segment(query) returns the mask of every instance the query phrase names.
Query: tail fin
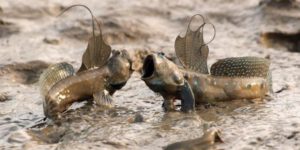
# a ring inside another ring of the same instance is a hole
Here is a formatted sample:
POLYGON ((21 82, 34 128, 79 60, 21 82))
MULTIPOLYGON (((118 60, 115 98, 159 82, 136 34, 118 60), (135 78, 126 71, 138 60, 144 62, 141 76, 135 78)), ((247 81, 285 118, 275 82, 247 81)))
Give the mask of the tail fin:
POLYGON ((75 72, 73 66, 65 62, 61 62, 63 63, 59 63, 51 65, 42 73, 39 79, 40 90, 42 95, 45 96, 48 92, 53 86, 54 85, 61 80, 69 76, 74 75, 75 72))

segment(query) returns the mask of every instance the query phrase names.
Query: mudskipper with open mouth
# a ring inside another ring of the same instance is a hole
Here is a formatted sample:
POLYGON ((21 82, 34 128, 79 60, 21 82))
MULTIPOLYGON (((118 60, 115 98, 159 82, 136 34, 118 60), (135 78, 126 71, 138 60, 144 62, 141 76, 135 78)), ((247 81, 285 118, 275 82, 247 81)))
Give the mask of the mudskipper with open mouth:
MULTIPOLYGON (((181 110, 186 112, 194 110, 196 104, 239 99, 249 99, 264 98, 267 93, 272 91, 271 73, 269 69, 270 61, 267 59, 256 57, 237 57, 222 59, 213 64, 209 75, 207 64, 207 59, 209 51, 208 44, 204 42, 203 35, 203 29, 206 24, 210 24, 214 27, 211 23, 207 23, 202 15, 197 14, 192 17, 189 23, 185 37, 178 36, 175 41, 175 52, 183 67, 178 66, 166 58, 163 53, 153 54, 148 55, 144 61, 142 78, 148 87, 155 92, 160 93, 164 99, 163 107, 168 111, 175 110, 174 101, 176 99, 181 99, 181 110), (203 20, 203 23, 197 29, 193 31, 189 28, 192 21, 196 16, 200 16, 203 20)), ((212 39, 211 42, 215 36, 215 33, 212 39)))

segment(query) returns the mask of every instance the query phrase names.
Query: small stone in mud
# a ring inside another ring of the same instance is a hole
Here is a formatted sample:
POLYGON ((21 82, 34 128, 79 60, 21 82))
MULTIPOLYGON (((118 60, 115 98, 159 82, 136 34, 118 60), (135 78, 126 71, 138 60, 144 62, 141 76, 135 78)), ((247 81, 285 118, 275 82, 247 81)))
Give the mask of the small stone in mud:
POLYGON ((0 93, 0 102, 3 102, 11 99, 10 98, 7 94, 8 93, 0 93))
POLYGON ((138 112, 135 116, 134 121, 136 123, 140 122, 144 122, 144 120, 143 116, 139 113, 138 112))
POLYGON ((44 42, 48 44, 58 45, 60 41, 58 39, 54 38, 49 38, 47 37, 43 39, 43 43, 44 42))
POLYGON ((295 137, 299 132, 300 131, 293 131, 290 135, 285 138, 290 139, 291 139, 295 137))
POLYGON ((144 122, 144 118, 143 117, 140 113, 136 113, 134 117, 129 118, 128 121, 130 123, 137 123, 144 122))

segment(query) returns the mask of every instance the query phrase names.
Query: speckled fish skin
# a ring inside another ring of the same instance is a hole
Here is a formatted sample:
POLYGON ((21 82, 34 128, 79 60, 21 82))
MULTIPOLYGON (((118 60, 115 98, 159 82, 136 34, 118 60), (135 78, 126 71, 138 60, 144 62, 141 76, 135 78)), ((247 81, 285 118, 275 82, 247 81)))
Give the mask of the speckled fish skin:
POLYGON ((230 77, 206 75, 188 71, 182 70, 185 74, 186 78, 193 90, 195 98, 197 104, 204 103, 210 103, 212 102, 223 101, 241 99, 249 99, 264 98, 269 91, 269 86, 267 78, 259 77, 230 77))
MULTIPOLYGON (((270 86, 269 81, 267 77, 245 76, 217 76, 206 74, 204 74, 180 68, 172 62, 163 56, 152 54, 147 57, 152 57, 153 63, 153 72, 150 76, 149 69, 150 67, 146 65, 147 63, 146 61, 143 66, 144 74, 142 78, 145 82, 148 87, 154 91, 160 93, 164 98, 164 103, 167 110, 172 110, 175 108, 173 103, 174 99, 181 99, 178 96, 178 89, 182 86, 184 81, 179 82, 175 82, 174 78, 175 79, 187 80, 189 84, 192 89, 196 104, 207 103, 239 99, 249 99, 264 98, 266 94, 270 91, 270 86), (164 69, 157 69, 162 68, 164 69)), ((269 64, 268 60, 264 60, 267 62, 260 65, 266 65, 266 68, 269 68, 269 64)), ((237 59, 243 60, 243 58, 239 58, 237 59)), ((255 59, 251 60, 255 62, 255 59)), ((246 71, 250 70, 251 73, 251 69, 246 70, 246 71)), ((253 71, 257 69, 252 69, 253 71)))
POLYGON ((268 76, 269 71, 270 61, 266 59, 257 57, 230 57, 232 58, 227 58, 219 60, 215 63, 212 66, 210 71, 212 76, 218 76, 237 77, 262 77, 264 78, 268 76))

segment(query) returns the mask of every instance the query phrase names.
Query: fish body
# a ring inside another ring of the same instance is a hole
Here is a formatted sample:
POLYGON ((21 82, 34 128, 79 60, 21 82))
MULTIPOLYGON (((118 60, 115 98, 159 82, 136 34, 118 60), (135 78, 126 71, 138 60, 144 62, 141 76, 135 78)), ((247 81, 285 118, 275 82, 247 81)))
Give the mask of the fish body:
POLYGON ((104 90, 103 85, 105 81, 109 75, 109 71, 106 67, 105 68, 97 69, 89 71, 82 72, 81 74, 67 77, 68 78, 63 79, 54 85, 48 92, 45 97, 45 106, 44 104, 45 115, 50 116, 59 112, 63 112, 64 111, 75 101, 79 101, 88 99, 92 98, 93 93, 95 93, 104 90))
MULTIPOLYGON (((243 76, 236 76, 233 74, 230 76, 221 76, 217 73, 214 73, 215 75, 201 73, 185 69, 178 66, 161 54, 151 54, 146 57, 143 67, 143 73, 142 80, 144 80, 147 86, 155 92, 160 93, 164 99, 164 107, 167 111, 171 110, 175 110, 174 101, 176 99, 180 99, 183 103, 188 104, 187 106, 183 105, 182 109, 186 111, 193 110, 193 106, 197 104, 210 103, 214 102, 241 99, 249 99, 264 98, 267 93, 271 91, 271 84, 268 75, 271 74, 258 71, 269 67, 269 61, 262 58, 244 57, 232 58, 220 61, 216 63, 228 63, 228 60, 235 59, 240 59, 236 63, 247 60, 250 61, 239 67, 251 64, 263 59, 263 61, 255 66, 258 66, 244 71, 251 73, 254 75, 248 76, 246 74, 243 76), (183 90, 191 92, 182 93, 183 90), (260 76, 263 73, 267 77, 260 76), (256 70, 256 74, 252 73, 256 70)), ((234 71, 241 70, 237 68, 237 70, 231 70, 231 72, 238 74, 234 71)), ((213 72, 221 68, 214 68, 213 72)))
POLYGON ((44 112, 45 116, 53 119, 59 118, 61 113, 68 109, 71 104, 77 101, 85 100, 93 98, 93 99, 97 105, 112 107, 112 101, 111 97, 115 92, 123 87, 130 77, 133 71, 132 64, 132 59, 129 55, 128 51, 124 50, 112 50, 110 45, 106 44, 103 38, 100 24, 94 16, 91 10, 87 6, 78 4, 79 5, 72 5, 64 10, 61 14, 74 7, 82 7, 88 10, 92 18, 93 36, 89 39, 87 47, 82 56, 82 64, 76 74, 73 67, 73 66, 65 62, 52 65, 42 73, 39 80, 41 93, 44 98, 44 112), (99 30, 99 34, 95 34, 95 25, 95 21, 99 30))
POLYGON ((267 93, 272 91, 271 73, 269 69, 270 61, 266 59, 257 57, 235 57, 222 59, 213 64, 209 73, 207 65, 207 60, 209 52, 208 43, 212 41, 215 36, 206 44, 204 40, 203 31, 204 26, 208 24, 212 25, 215 31, 215 27, 210 23, 206 23, 204 16, 197 14, 192 16, 185 35, 182 38, 179 34, 175 41, 175 53, 181 64, 180 67, 176 65, 165 57, 162 53, 148 55, 144 61, 142 80, 144 80, 147 86, 155 92, 160 93, 164 99, 164 107, 167 111, 174 110, 174 99, 181 99, 181 111, 193 111, 196 104, 239 99, 249 99, 264 98, 267 93), (196 30, 191 30, 190 26, 193 19, 198 16, 202 17, 203 23, 196 28, 196 30))
POLYGON ((45 95, 44 111, 46 116, 52 118, 59 117, 60 113, 64 112, 71 104, 77 101, 86 100, 92 98, 97 99, 94 101, 102 101, 106 99, 108 95, 113 95, 113 93, 121 88, 125 85, 127 81, 130 77, 133 71, 131 68, 131 61, 128 54, 126 50, 121 50, 123 51, 114 52, 112 57, 109 60, 107 64, 100 68, 86 70, 79 72, 76 74, 65 77, 61 76, 61 72, 70 64, 63 63, 55 64, 54 66, 50 66, 42 75, 40 80, 41 88, 42 89, 47 91, 41 92, 46 94, 45 95), (48 85, 47 84, 55 82, 55 83, 47 89, 48 88, 42 88, 48 85), (54 79, 59 79, 48 83, 46 81, 54 79), (57 66, 61 70, 56 70, 57 66), (67 66, 65 67, 59 67, 61 66, 67 66))
POLYGON ((268 83, 266 79, 261 77, 222 77, 203 74, 182 70, 186 77, 186 78, 192 89, 194 94, 196 103, 207 103, 211 102, 231 100, 238 99, 249 99, 264 98, 266 93, 269 91, 268 83))

